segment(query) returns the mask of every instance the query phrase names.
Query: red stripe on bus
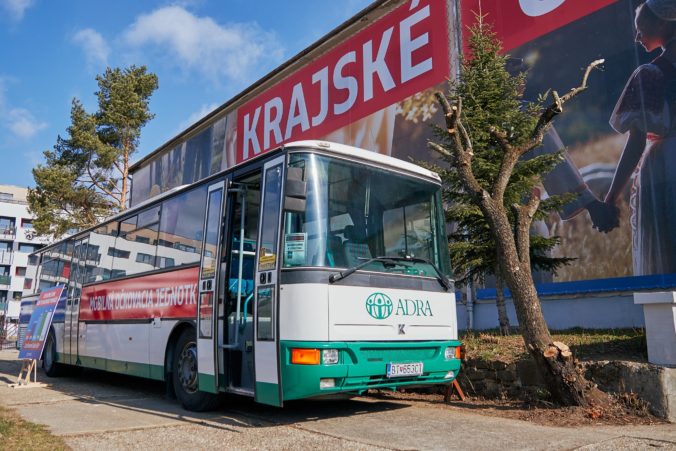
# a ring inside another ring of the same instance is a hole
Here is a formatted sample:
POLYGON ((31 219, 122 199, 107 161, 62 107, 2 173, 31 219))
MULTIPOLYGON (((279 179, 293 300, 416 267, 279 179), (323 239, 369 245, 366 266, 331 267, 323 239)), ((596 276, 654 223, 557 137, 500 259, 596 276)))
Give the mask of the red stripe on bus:
POLYGON ((197 310, 199 267, 192 267, 184 269, 117 281, 105 282, 83 288, 81 296, 79 319, 83 321, 96 321, 162 318, 176 318, 195 317, 197 310))

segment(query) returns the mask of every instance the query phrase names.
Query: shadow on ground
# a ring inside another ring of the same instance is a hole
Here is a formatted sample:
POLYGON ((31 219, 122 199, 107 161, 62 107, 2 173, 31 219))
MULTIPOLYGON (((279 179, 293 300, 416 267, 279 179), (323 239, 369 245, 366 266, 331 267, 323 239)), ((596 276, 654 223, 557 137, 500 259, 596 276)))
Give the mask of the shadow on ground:
MULTIPOLYGON (((170 420, 180 420, 185 422, 226 429, 230 427, 252 427, 257 428, 316 421, 326 419, 357 416, 372 413, 403 409, 408 407, 407 403, 375 399, 371 400, 348 399, 344 400, 307 400, 286 402, 283 409, 256 403, 251 398, 233 395, 224 395, 221 407, 215 411, 202 413, 190 412, 183 409, 177 401, 166 396, 164 382, 88 369, 83 370, 79 375, 55 378, 48 378, 39 367, 38 372, 38 381, 47 384, 47 388, 34 390, 51 390, 51 396, 64 401, 78 401, 84 404, 96 404, 170 420)), ((20 360, 8 358, 6 350, 0 361, 0 381, 7 383, 14 383, 21 367, 20 360)), ((53 402, 60 401, 46 401, 37 396, 35 400, 23 399, 22 404, 53 402)))

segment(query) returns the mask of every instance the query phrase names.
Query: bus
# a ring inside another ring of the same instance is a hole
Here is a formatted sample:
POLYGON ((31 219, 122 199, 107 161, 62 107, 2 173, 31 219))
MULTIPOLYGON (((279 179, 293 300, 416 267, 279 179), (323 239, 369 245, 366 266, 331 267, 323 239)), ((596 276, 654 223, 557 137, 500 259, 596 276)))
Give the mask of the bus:
POLYGON ((36 291, 60 284, 66 286, 43 352, 43 368, 48 376, 56 376, 70 369, 91 368, 164 381, 184 408, 195 411, 213 409, 224 392, 253 397, 257 402, 281 407, 285 401, 334 395, 357 395, 370 389, 452 383, 460 369, 460 352, 440 180, 437 174, 413 164, 357 148, 320 141, 300 141, 289 144, 190 185, 177 187, 34 253, 38 261, 36 291))

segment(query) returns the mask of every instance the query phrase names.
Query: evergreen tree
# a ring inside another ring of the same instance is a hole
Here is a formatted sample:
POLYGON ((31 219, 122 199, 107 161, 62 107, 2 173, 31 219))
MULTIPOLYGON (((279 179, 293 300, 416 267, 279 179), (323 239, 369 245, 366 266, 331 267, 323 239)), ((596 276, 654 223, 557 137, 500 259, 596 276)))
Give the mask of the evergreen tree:
POLYGON ((147 72, 145 66, 124 68, 107 68, 105 73, 96 77, 99 89, 95 94, 98 100, 98 110, 92 114, 88 113, 78 99, 72 99, 71 122, 66 139, 59 136, 53 149, 44 152, 46 162, 32 170, 36 186, 28 192, 29 209, 35 217, 34 224, 37 234, 58 236, 73 230, 85 228, 94 225, 105 217, 125 209, 127 205, 129 166, 131 157, 136 153, 141 130, 154 116, 149 110, 149 98, 159 85, 155 74, 147 72))
POLYGON ((445 117, 446 127, 436 129, 437 142, 429 144, 448 162, 448 167, 439 171, 444 183, 444 194, 448 203, 447 218, 458 225, 449 246, 454 266, 466 279, 494 272, 506 283, 511 292, 524 341, 554 398, 566 405, 586 405, 589 394, 599 395, 599 391, 577 374, 570 351, 563 343, 553 343, 542 314, 531 271, 533 267, 553 271, 567 260, 548 258, 546 252, 558 243, 557 237, 530 236, 531 222, 544 218, 571 199, 563 197, 540 199, 541 176, 549 172, 562 158, 560 153, 533 156, 533 150, 540 146, 552 119, 561 112, 564 103, 585 89, 590 70, 601 61, 595 62, 587 68, 582 85, 561 97, 553 91, 554 103, 544 108, 545 95, 533 103, 524 103, 522 97, 524 74, 511 76, 505 68, 506 58, 500 54, 501 44, 481 16, 477 16, 477 23, 470 28, 469 56, 463 60, 458 80, 450 85, 449 96, 437 95, 445 117))
MULTIPOLYGON (((456 96, 464 98, 464 109, 466 116, 462 121, 471 135, 476 167, 475 176, 482 185, 488 186, 497 177, 500 167, 500 148, 490 133, 490 128, 496 124, 504 126, 515 140, 523 141, 528 138, 537 120, 534 113, 542 107, 541 102, 525 103, 521 97, 525 83, 525 73, 520 73, 512 77, 505 69, 508 57, 500 53, 500 43, 489 32, 482 34, 478 28, 473 28, 470 34, 475 42, 471 45, 482 47, 475 58, 461 58, 461 78, 450 86, 456 96)), ((508 334, 510 329, 503 292, 503 279, 498 264, 495 241, 489 226, 480 209, 463 190, 461 177, 455 170, 432 166, 433 170, 440 174, 444 183, 444 197, 449 207, 446 211, 446 220, 456 225, 455 231, 449 235, 449 249, 452 266, 458 277, 456 281, 460 286, 470 283, 483 283, 487 276, 494 275, 496 280, 496 302, 501 333, 508 334)), ((505 192, 505 203, 511 205, 536 186, 530 174, 545 174, 562 160, 563 155, 559 152, 535 158, 524 155, 523 160, 514 170, 514 181, 505 192)), ((559 237, 531 236, 530 255, 533 269, 552 273, 559 267, 570 262, 571 258, 554 258, 549 256, 550 252, 559 242, 559 237)), ((561 205, 571 199, 568 195, 555 198, 551 197, 537 210, 538 219, 558 210, 561 205)), ((514 224, 514 215, 509 212, 510 223, 514 224)))

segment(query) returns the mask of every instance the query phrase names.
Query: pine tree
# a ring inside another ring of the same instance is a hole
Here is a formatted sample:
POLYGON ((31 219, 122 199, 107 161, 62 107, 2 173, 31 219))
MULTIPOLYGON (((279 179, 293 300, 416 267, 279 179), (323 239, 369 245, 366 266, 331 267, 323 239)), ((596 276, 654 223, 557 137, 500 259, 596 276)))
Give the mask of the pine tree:
POLYGON ((602 61, 595 62, 587 68, 581 85, 560 98, 554 90, 551 94, 555 102, 544 108, 545 96, 532 103, 524 103, 522 97, 525 74, 511 76, 505 68, 506 57, 500 54, 501 44, 481 16, 477 16, 477 23, 470 28, 469 56, 463 60, 458 81, 451 83, 448 97, 438 93, 437 97, 445 116, 446 127, 436 129, 436 141, 429 144, 448 164, 448 168, 441 170, 445 199, 448 203, 447 218, 458 225, 449 246, 455 269, 470 278, 492 272, 497 273, 511 291, 521 332, 527 347, 554 398, 565 405, 587 405, 590 395, 601 398, 600 392, 577 373, 570 351, 563 343, 553 342, 544 319, 532 276, 533 267, 553 271, 567 260, 548 258, 545 253, 559 242, 556 237, 529 236, 532 222, 544 218, 570 200, 566 197, 552 197, 542 200, 540 194, 541 178, 561 160, 561 153, 532 156, 533 150, 540 146, 552 119, 561 112, 564 103, 585 89, 589 72, 602 61))
POLYGON ((96 78, 99 89, 95 94, 98 100, 98 110, 92 114, 88 113, 78 99, 72 99, 71 122, 66 139, 59 136, 53 149, 44 152, 46 162, 32 170, 36 186, 28 192, 29 209, 35 217, 34 226, 38 234, 55 236, 94 225, 105 217, 125 209, 127 205, 129 166, 132 157, 137 150, 141 129, 155 116, 149 112, 149 98, 159 85, 156 75, 146 72, 146 66, 108 69, 96 78))

